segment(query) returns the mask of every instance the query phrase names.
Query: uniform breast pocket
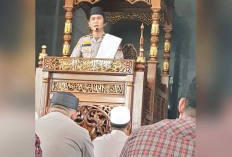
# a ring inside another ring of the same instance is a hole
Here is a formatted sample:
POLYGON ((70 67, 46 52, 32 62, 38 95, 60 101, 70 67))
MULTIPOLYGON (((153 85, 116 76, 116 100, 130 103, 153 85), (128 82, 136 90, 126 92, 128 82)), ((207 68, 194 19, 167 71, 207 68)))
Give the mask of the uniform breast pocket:
POLYGON ((86 52, 90 52, 91 50, 91 44, 89 43, 86 43, 82 44, 81 48, 82 46, 81 50, 83 53, 86 52))
POLYGON ((85 58, 90 58, 91 56, 91 46, 82 46, 81 53, 82 51, 82 56, 85 58))

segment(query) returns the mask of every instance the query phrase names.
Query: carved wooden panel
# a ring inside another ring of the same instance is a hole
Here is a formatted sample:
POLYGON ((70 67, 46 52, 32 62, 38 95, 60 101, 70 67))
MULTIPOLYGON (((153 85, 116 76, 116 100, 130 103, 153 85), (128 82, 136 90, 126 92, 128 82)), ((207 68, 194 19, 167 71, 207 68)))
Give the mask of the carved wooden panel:
POLYGON ((149 115, 151 111, 150 108, 151 103, 150 105, 150 99, 151 91, 150 87, 149 87, 147 82, 145 83, 144 96, 144 102, 143 113, 144 125, 146 125, 150 124, 150 120, 149 115))
POLYGON ((122 51, 125 59, 131 59, 136 60, 137 55, 137 51, 133 45, 131 44, 127 44, 123 46, 122 51))
POLYGON ((110 119, 109 114, 111 110, 114 106, 113 105, 109 106, 105 105, 80 105, 78 109, 78 114, 75 120, 76 123, 84 128, 88 130, 92 141, 93 140, 97 137, 100 136, 102 136, 103 134, 107 134, 111 132, 111 130, 110 119))
MULTIPOLYGON (((85 13, 87 18, 89 18, 89 13, 90 9, 95 3, 103 9, 105 16, 106 21, 111 23, 113 24, 121 20, 138 20, 148 25, 150 25, 152 21, 151 18, 152 20, 151 0, 109 0, 105 1, 101 0, 74 0, 74 6, 75 10, 79 8, 83 9, 85 13)), ((174 2, 173 5, 169 2, 170 0, 166 1, 167 0, 161 0, 160 21, 160 23, 163 27, 165 20, 168 20, 167 11, 167 5, 172 5, 170 6, 174 7, 174 2)))
POLYGON ((78 5, 80 3, 86 2, 87 3, 94 4, 102 0, 74 0, 74 5, 78 5))
POLYGON ((151 112, 150 110, 151 106, 150 101, 151 91, 151 87, 150 89, 147 79, 148 67, 146 64, 144 72, 145 78, 144 94, 144 98, 143 99, 144 103, 143 106, 144 104, 143 109, 143 125, 147 125, 150 124, 150 120, 151 122, 150 117, 151 112))
MULTIPOLYGON (((150 104, 150 98, 151 90, 146 81, 145 85, 144 102, 143 117, 144 125, 149 125, 147 124, 155 123, 166 118, 167 106, 167 94, 168 90, 167 86, 161 83, 160 78, 160 71, 161 70, 157 69, 156 88, 155 91, 155 95, 154 100, 155 98, 154 105, 150 104)), ((145 69, 145 73, 147 72, 145 69)))
POLYGON ((124 95, 125 88, 125 84, 124 83, 108 82, 103 82, 85 81, 53 81, 52 84, 51 91, 54 92, 60 92, 58 91, 77 93, 96 94, 103 94, 110 95, 108 94, 119 95, 124 95))
POLYGON ((161 99, 161 95, 157 94, 157 97, 155 105, 154 114, 155 118, 154 118, 156 123, 157 122, 160 120, 160 116, 161 106, 160 107, 161 102, 160 104, 161 99))
MULTIPOLYGON (((83 3, 88 3, 94 5, 94 4, 100 2, 98 1, 103 1, 101 0, 74 0, 74 5, 80 5, 78 4, 85 2, 83 3)), ((151 4, 151 0, 123 0, 127 2, 128 2, 132 5, 137 2, 142 2, 146 3, 150 5, 151 4)))
POLYGON ((132 60, 126 60, 106 59, 101 59, 85 58, 65 57, 45 57, 44 59, 43 70, 48 71, 54 71, 73 72, 93 72, 110 73, 133 74, 134 68, 134 61, 132 60))
POLYGON ((162 96, 161 105, 160 103, 161 111, 160 120, 162 120, 166 118, 165 115, 165 103, 166 105, 165 101, 166 101, 162 96))
POLYGON ((153 120, 154 122, 158 122, 159 121, 167 118, 166 116, 167 108, 168 96, 167 98, 168 90, 167 86, 163 84, 159 81, 157 81, 156 84, 156 92, 155 103, 153 111, 154 112, 153 116, 153 120))
POLYGON ((121 20, 137 20, 142 22, 148 25, 151 24, 151 20, 152 14, 151 12, 129 12, 131 13, 123 12, 105 12, 106 21, 111 23, 113 24, 121 20))

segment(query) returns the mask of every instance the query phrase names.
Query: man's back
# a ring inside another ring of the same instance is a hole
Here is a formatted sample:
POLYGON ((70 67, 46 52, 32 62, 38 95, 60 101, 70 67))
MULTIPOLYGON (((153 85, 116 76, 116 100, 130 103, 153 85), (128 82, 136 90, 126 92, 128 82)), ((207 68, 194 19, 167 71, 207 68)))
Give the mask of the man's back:
POLYGON ((174 120, 164 120, 155 124, 150 125, 142 127, 134 131, 129 138, 126 143, 124 147, 120 156, 122 157, 139 156, 157 156, 161 157, 174 156, 182 156, 189 157, 196 156, 196 123, 195 119, 190 117, 181 118, 174 120))
POLYGON ((43 157, 65 157, 88 156, 93 156, 93 147, 87 130, 84 129, 79 126, 72 120, 63 114, 58 112, 52 112, 48 114, 41 118, 36 121, 36 133, 39 137, 41 142, 41 148, 43 152, 43 157))
POLYGON ((117 157, 119 156, 124 145, 128 137, 123 131, 117 130, 113 130, 110 134, 106 134, 100 137, 98 137, 93 141, 94 147, 94 153, 95 157, 117 157))

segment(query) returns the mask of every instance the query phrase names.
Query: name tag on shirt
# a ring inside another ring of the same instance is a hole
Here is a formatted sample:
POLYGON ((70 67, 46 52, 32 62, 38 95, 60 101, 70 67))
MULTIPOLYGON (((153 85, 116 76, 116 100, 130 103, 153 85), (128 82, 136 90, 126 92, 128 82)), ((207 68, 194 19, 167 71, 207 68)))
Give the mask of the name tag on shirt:
POLYGON ((91 44, 82 44, 82 48, 83 47, 91 46, 91 44))

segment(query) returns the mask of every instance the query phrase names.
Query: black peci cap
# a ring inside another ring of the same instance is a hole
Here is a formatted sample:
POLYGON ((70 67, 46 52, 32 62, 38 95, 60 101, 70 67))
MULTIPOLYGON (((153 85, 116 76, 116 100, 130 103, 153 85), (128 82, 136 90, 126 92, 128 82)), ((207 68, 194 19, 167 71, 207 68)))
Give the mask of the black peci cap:
MULTIPOLYGON (((52 98, 50 102, 51 103, 57 104, 65 107, 68 108, 72 109, 77 110, 79 102, 79 99, 74 96, 73 94, 66 92, 56 92, 58 93, 54 93, 52 98)), ((51 107, 51 104, 50 105, 51 107)))
POLYGON ((103 8, 97 7, 92 7, 90 10, 90 16, 89 14, 90 18, 92 15, 98 14, 103 16, 104 19, 104 13, 102 9, 103 8))

